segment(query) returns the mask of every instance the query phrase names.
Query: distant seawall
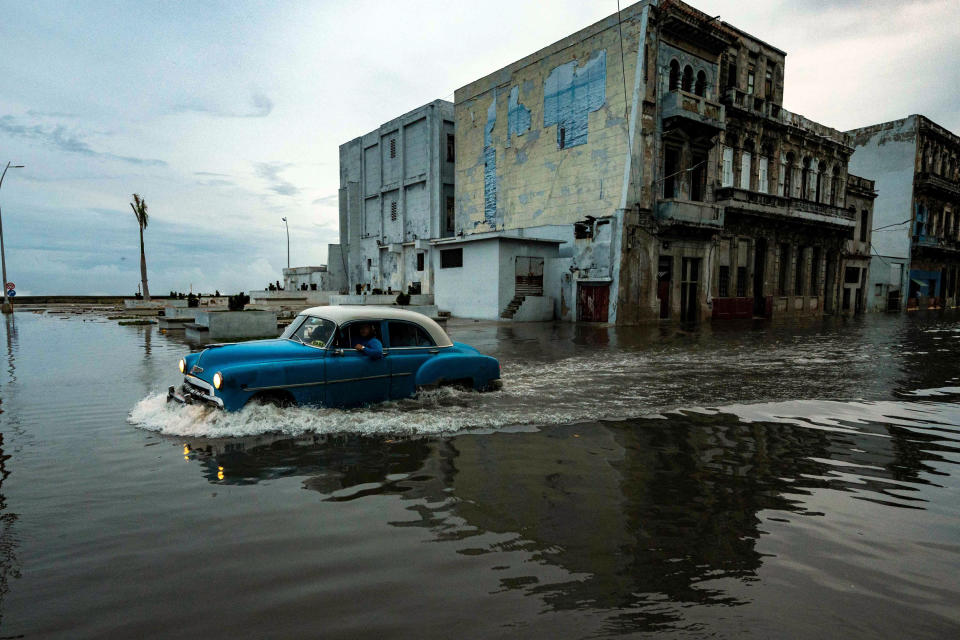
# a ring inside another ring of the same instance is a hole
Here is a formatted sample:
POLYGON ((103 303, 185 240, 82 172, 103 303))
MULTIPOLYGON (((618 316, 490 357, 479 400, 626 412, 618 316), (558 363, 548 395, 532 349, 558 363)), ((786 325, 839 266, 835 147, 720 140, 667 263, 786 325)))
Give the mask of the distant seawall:
MULTIPOLYGON (((40 295, 36 296, 19 296, 12 299, 14 305, 78 304, 89 305, 123 305, 124 299, 133 299, 129 296, 64 295, 56 296, 57 295, 45 296, 40 295)), ((170 300, 170 296, 152 296, 151 300, 170 300)))

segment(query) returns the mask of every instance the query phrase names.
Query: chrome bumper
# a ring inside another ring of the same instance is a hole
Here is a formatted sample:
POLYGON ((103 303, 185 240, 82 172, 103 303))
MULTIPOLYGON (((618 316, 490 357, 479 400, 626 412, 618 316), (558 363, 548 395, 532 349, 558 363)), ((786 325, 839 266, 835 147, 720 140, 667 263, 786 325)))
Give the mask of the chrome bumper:
POLYGON ((215 396, 212 387, 207 383, 191 376, 184 377, 184 383, 180 386, 179 390, 172 386, 168 387, 167 402, 176 402, 180 404, 192 404, 199 403, 206 404, 223 409, 223 401, 215 396))

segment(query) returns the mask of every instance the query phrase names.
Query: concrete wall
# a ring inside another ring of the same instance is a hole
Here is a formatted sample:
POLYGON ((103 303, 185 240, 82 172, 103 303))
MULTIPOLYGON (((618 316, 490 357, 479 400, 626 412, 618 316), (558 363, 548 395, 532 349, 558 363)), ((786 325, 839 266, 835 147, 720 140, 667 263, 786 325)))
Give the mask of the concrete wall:
POLYGON ((354 292, 358 283, 367 290, 380 289, 406 290, 412 282, 420 282, 422 291, 426 293, 433 289, 432 261, 426 256, 424 272, 416 272, 416 253, 429 253, 429 247, 406 248, 408 244, 440 236, 446 203, 445 194, 453 191, 453 163, 447 156, 447 134, 453 135, 453 104, 437 100, 383 124, 378 129, 340 146, 340 212, 341 246, 344 253, 344 287, 354 292))
POLYGON ((440 310, 449 312, 456 317, 484 319, 498 319, 502 308, 500 304, 500 252, 499 243, 494 240, 486 240, 459 244, 454 247, 439 245, 432 251, 434 275, 436 284, 435 302, 440 310), (463 252, 463 266, 459 268, 441 268, 440 255, 442 250, 461 248, 463 252))

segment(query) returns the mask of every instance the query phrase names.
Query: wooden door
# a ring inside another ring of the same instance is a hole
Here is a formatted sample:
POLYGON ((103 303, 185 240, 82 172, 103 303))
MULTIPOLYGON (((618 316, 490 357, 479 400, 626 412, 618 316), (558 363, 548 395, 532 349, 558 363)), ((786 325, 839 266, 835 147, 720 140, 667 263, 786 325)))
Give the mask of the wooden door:
POLYGON ((578 283, 578 320, 588 322, 608 322, 609 284, 592 284, 578 283))

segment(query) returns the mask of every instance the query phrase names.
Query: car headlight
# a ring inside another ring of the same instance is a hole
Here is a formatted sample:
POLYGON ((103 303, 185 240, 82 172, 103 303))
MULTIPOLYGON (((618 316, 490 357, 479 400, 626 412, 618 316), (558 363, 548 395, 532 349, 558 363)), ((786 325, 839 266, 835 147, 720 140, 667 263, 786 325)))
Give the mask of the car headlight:
POLYGON ((219 390, 223 382, 223 377, 220 372, 216 372, 213 376, 213 380, 212 378, 214 388, 219 390))
POLYGON ((178 363, 179 372, 184 373, 186 372, 186 366, 185 359, 181 358, 178 363))

